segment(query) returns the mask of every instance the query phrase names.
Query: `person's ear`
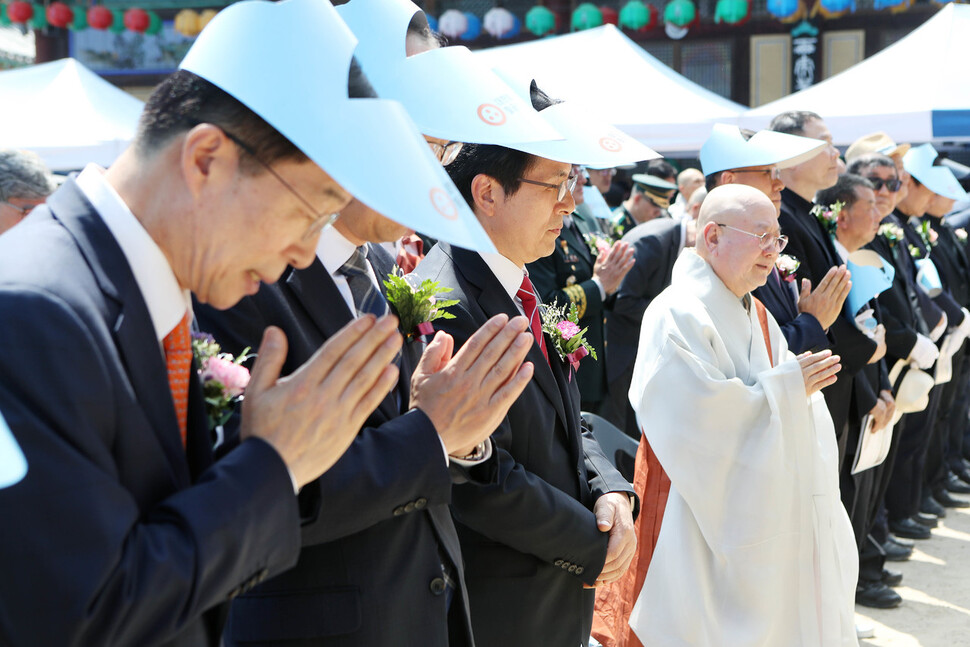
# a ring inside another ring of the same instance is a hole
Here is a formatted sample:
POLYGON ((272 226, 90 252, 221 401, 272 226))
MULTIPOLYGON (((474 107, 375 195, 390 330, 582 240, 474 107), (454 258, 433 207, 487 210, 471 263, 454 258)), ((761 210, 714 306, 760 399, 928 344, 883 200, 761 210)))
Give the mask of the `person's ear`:
POLYGON ((201 124, 186 132, 180 147, 180 165, 186 185, 191 195, 197 197, 206 184, 230 175, 234 175, 238 168, 240 151, 219 127, 209 124, 201 124))
POLYGON ((484 174, 478 174, 472 179, 471 186, 471 195, 474 205, 474 210, 487 217, 495 216, 496 208, 496 200, 504 198, 504 193, 496 179, 484 174))

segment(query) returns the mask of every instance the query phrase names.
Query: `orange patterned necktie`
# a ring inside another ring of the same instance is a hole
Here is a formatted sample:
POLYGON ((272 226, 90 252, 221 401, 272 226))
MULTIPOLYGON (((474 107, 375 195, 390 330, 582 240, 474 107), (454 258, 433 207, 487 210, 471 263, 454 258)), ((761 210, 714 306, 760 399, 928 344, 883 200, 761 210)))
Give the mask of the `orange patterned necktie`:
POLYGON ((186 444, 187 424, 188 390, 192 357, 191 343, 188 311, 180 322, 163 340, 163 344, 166 360, 169 384, 174 404, 183 446, 186 444))

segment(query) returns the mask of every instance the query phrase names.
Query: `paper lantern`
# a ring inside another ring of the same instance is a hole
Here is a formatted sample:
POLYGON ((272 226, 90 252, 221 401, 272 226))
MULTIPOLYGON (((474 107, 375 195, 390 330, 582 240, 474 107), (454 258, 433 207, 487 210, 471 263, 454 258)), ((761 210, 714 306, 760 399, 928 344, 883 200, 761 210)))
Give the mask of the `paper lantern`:
POLYGON ((599 8, 591 3, 583 3, 576 7, 571 18, 571 31, 578 31, 598 27, 603 24, 603 18, 599 8))
POLYGON ((829 19, 839 18, 847 13, 854 13, 856 9, 855 0, 819 0, 812 11, 812 15, 821 14, 824 18, 829 19))
POLYGON ((156 12, 149 10, 147 12, 149 16, 149 25, 145 32, 148 35, 156 35, 162 31, 163 25, 162 21, 156 12))
POLYGON ((679 28, 685 28, 692 24, 697 18, 696 8, 694 4, 691 0, 672 0, 667 5, 664 11, 664 22, 679 28))
POLYGON ((449 9, 442 14, 439 19, 439 31, 444 35, 452 39, 456 39, 468 30, 468 23, 467 16, 461 11, 454 9, 449 9))
POLYGON ((33 17, 34 13, 33 7, 30 3, 18 0, 10 3, 7 8, 7 14, 10 20, 15 23, 26 23, 33 17))
POLYGON ((47 7, 46 16, 48 21, 51 26, 59 28, 64 28, 71 24, 74 18, 74 13, 72 9, 62 2, 53 2, 47 7))
POLYGON ((202 11, 199 15, 198 20, 198 28, 200 32, 204 29, 211 20, 216 16, 218 12, 213 9, 207 9, 202 11))
POLYGON ((464 12, 466 19, 467 29, 458 37, 462 40, 468 41, 476 39, 481 34, 482 28, 482 23, 480 18, 476 15, 470 12, 464 12))
POLYGON ((150 19, 147 13, 144 9, 136 8, 131 8, 124 12, 123 19, 124 26, 131 31, 139 33, 144 33, 147 29, 150 23, 150 19))
POLYGON ((534 6, 525 14, 525 24, 527 29, 533 34, 537 36, 543 36, 557 30, 557 17, 552 11, 545 7, 541 6, 534 6))
POLYGON ((652 26, 656 21, 656 8, 652 5, 647 5, 641 0, 632 0, 623 7, 619 13, 619 27, 636 31, 644 31, 652 26))
POLYGON ((33 3, 32 6, 32 17, 28 24, 32 29, 39 30, 46 29, 49 25, 46 17, 46 13, 43 6, 39 4, 33 3))
POLYGON ((114 16, 112 12, 104 6, 97 5, 90 8, 87 13, 87 21, 90 27, 100 30, 108 29, 112 24, 114 16))
POLYGON ((600 11, 604 24, 618 25, 618 11, 611 7, 599 7, 600 11))
POLYGON ((73 31, 81 31, 89 27, 86 13, 83 9, 79 8, 78 10, 73 12, 73 19, 67 27, 73 31))
POLYGON ((720 23, 722 22, 733 25, 737 25, 745 22, 750 16, 750 10, 748 0, 718 0, 715 11, 714 23, 720 23))
POLYGON ((515 20, 515 16, 508 10, 502 7, 495 7, 484 13, 482 24, 485 31, 493 37, 497 39, 501 39, 507 36, 514 26, 515 20))
POLYGON ((198 23, 199 19, 198 13, 190 9, 183 9, 177 13, 174 19, 174 29, 179 33, 190 38, 196 36, 201 30, 198 23))

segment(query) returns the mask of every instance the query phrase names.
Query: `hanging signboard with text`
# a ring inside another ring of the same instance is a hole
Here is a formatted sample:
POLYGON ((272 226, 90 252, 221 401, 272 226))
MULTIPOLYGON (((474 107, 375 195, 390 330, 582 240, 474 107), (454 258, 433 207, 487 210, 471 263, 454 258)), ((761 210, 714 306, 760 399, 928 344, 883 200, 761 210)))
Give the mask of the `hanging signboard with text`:
POLYGON ((818 62, 818 39, 819 29, 803 19, 791 32, 793 70, 792 71, 792 91, 796 92, 807 88, 815 84, 817 80, 818 62))

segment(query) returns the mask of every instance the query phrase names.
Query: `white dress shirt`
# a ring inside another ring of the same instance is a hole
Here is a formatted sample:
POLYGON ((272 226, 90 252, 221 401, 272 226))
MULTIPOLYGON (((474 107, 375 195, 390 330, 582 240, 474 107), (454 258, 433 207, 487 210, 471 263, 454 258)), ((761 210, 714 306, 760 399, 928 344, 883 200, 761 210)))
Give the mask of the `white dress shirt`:
MULTIPOLYGON (((317 256, 331 277, 337 289, 343 298, 353 316, 357 318, 357 310, 349 284, 346 277, 339 269, 350 259, 357 247, 333 226, 327 226, 322 230, 317 247, 317 256)), ((367 266, 367 273, 374 287, 380 291, 380 285, 369 260, 367 266)))

